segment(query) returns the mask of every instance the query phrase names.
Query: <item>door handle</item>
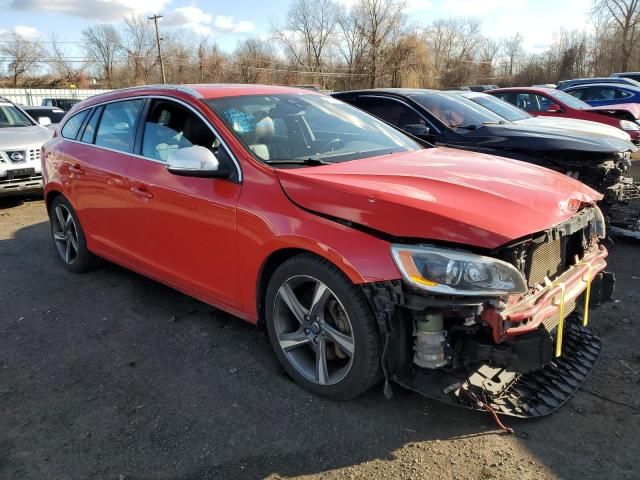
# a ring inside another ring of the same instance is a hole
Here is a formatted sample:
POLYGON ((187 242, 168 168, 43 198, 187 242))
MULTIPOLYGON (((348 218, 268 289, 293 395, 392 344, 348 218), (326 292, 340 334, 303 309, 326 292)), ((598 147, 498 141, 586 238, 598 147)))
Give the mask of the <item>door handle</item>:
POLYGON ((68 171, 77 175, 82 175, 85 173, 83 169, 78 165, 77 164, 75 165, 69 166, 68 171))
POLYGON ((107 184, 110 186, 120 187, 124 185, 124 183, 125 183, 123 179, 112 177, 111 177, 107 179, 107 184))
POLYGON ((153 194, 149 191, 148 191, 146 187, 142 186, 137 186, 139 187, 131 187, 131 192, 138 196, 146 199, 150 199, 153 198, 153 194))

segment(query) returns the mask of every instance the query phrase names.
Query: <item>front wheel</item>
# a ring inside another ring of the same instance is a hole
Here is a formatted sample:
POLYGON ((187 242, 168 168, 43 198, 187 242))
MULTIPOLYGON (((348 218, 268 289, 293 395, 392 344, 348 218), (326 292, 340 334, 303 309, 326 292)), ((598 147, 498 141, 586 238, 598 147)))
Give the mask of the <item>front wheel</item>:
POLYGON ((380 340, 375 321, 365 297, 360 288, 349 281, 340 270, 327 261, 312 255, 303 254, 287 260, 274 273, 267 288, 265 303, 266 323, 271 343, 281 364, 293 379, 308 390, 323 396, 335 399, 346 399, 359 395, 372 386, 379 377, 380 367, 380 340))

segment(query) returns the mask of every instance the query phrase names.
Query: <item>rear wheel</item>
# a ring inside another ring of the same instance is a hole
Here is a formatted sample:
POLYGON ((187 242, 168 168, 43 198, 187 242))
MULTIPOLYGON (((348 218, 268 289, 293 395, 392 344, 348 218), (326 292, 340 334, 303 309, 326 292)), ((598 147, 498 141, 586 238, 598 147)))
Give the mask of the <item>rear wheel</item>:
POLYGON ((380 351, 380 341, 374 317, 360 288, 351 283, 335 266, 324 260, 311 255, 303 254, 289 259, 276 270, 271 279, 266 292, 266 323, 270 340, 278 358, 286 370, 299 384, 315 393, 334 399, 347 399, 358 395, 371 387, 379 377, 380 351))
POLYGON ((67 270, 77 273, 81 273, 93 269, 98 263, 97 257, 87 250, 85 236, 76 214, 73 208, 67 199, 62 196, 58 196, 53 201, 49 209, 51 232, 55 248, 58 256, 67 270))

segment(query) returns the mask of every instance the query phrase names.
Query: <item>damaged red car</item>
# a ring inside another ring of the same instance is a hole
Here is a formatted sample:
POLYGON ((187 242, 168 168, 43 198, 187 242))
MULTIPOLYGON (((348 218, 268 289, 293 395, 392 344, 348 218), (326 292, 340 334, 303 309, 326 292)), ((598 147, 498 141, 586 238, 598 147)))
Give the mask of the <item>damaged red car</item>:
POLYGON ((276 86, 196 86, 142 87, 99 95, 75 105, 43 151, 43 175, 53 243, 62 265, 75 273, 94 268, 98 256, 140 273, 248 321, 263 324, 278 358, 291 377, 308 390, 335 399, 353 398, 383 380, 389 394, 394 383, 448 403, 524 417, 545 415, 556 409, 581 385, 599 356, 600 342, 588 329, 590 308, 610 298, 615 280, 606 272, 605 221, 596 204, 602 195, 575 180, 545 168, 501 158, 420 144, 387 124, 341 101, 312 91, 276 86))

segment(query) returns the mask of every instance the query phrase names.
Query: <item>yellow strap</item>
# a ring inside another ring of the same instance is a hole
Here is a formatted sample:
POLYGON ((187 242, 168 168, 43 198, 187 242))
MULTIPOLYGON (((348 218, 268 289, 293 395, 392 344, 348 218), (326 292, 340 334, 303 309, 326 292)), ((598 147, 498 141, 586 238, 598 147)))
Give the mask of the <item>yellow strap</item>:
POLYGON ((566 287, 564 283, 560 283, 561 291, 561 295, 559 315, 559 321, 556 335, 556 339, 555 358, 560 357, 562 353, 562 345, 565 314, 565 293, 566 287))
POLYGON ((583 327, 587 327, 589 319, 589 313, 590 295, 592 280, 592 265, 588 264, 589 269, 588 272, 587 286, 586 291, 584 308, 583 323, 583 327))

